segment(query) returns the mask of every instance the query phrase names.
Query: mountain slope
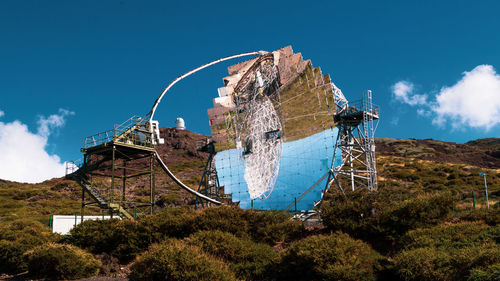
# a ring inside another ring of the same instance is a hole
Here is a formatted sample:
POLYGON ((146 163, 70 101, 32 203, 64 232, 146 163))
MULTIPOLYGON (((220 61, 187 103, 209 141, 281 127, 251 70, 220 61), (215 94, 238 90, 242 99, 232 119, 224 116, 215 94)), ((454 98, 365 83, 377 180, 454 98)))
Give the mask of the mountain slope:
MULTIPOLYGON (((458 144, 433 140, 377 139, 377 163, 380 188, 398 188, 405 193, 416 193, 434 190, 446 190, 462 195, 464 208, 472 205, 472 190, 475 190, 477 201, 484 201, 484 182, 478 173, 485 172, 487 176, 491 205, 498 201, 500 186, 500 138, 471 141, 465 144, 458 144)), ((49 216, 55 214, 72 214, 80 212, 81 188, 72 181, 63 178, 48 180, 38 184, 26 184, 0 180, 0 221, 11 220, 24 217, 32 218, 48 224, 49 216)), ((197 142, 204 141, 206 136, 187 131, 178 131, 172 128, 161 128, 161 135, 165 140, 165 144, 159 145, 157 149, 167 164, 175 174, 191 187, 197 189, 208 154, 197 151, 197 142)), ((156 166, 157 198, 157 207, 161 208, 194 204, 194 197, 174 184, 160 169, 156 166)), ((132 181, 127 195, 133 198, 142 197, 147 200, 143 190, 146 184, 140 181, 132 181)), ((89 214, 100 212, 97 208, 88 207, 85 211, 89 214)))
POLYGON ((494 138, 482 139, 468 142, 464 144, 458 144, 451 142, 446 142, 429 139, 420 140, 412 139, 395 139, 381 138, 376 140, 376 149, 378 154, 389 156, 394 156, 414 158, 444 163, 453 163, 466 164, 484 168, 496 169, 500 169, 500 138, 494 138))

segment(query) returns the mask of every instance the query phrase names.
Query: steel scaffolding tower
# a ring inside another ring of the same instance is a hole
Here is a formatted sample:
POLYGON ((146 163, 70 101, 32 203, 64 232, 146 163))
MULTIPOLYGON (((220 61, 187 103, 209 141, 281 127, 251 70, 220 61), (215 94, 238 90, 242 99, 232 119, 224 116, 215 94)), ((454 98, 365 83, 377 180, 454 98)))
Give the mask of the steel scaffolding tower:
POLYGON ((134 116, 122 124, 117 126, 112 130, 101 133, 85 138, 84 146, 81 150, 84 154, 83 162, 80 166, 74 163, 68 166, 66 178, 74 180, 82 187, 81 214, 83 220, 85 206, 95 205, 109 212, 110 216, 117 215, 123 218, 133 219, 137 217, 137 212, 146 213, 153 213, 155 202, 155 161, 154 134, 149 123, 141 123, 141 117, 134 116), (149 197, 148 203, 138 200, 130 200, 127 195, 127 180, 132 180, 141 177, 147 177, 149 197), (85 194, 91 200, 86 200, 85 194))
POLYGON ((337 139, 336 146, 342 154, 342 164, 334 169, 334 181, 342 191, 342 184, 347 182, 353 191, 366 186, 370 191, 377 190, 377 179, 374 135, 379 119, 379 108, 372 101, 372 92, 369 90, 364 92, 362 101, 347 104, 337 112, 334 117, 335 122, 338 124, 339 132, 337 139))
POLYGON ((377 175, 375 153, 375 146, 374 135, 379 118, 378 113, 378 107, 375 111, 372 101, 372 92, 373 91, 369 90, 363 93, 363 129, 364 137, 363 141, 365 153, 366 165, 367 166, 368 188, 371 190, 377 190, 378 186, 377 181, 377 175))
MULTIPOLYGON (((217 175, 215 164, 215 151, 214 142, 209 138, 204 141, 197 143, 197 150, 201 152, 205 152, 209 154, 204 170, 202 177, 199 184, 198 191, 200 193, 214 199, 218 201, 224 197, 223 192, 220 187, 217 175)), ((195 209, 202 207, 210 206, 211 203, 196 196, 195 209)))

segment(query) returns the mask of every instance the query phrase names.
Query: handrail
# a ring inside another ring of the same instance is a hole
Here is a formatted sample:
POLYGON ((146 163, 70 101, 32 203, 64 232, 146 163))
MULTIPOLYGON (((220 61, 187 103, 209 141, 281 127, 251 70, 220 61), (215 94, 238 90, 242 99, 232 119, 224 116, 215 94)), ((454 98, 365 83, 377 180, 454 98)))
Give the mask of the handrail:
POLYGON ((142 146, 153 147, 151 136, 148 134, 136 132, 137 127, 141 126, 140 122, 142 121, 142 118, 138 116, 133 116, 124 122, 118 125, 115 125, 115 128, 110 130, 93 135, 85 138, 84 145, 85 149, 96 146, 113 141, 119 142, 127 144, 141 145, 142 146))

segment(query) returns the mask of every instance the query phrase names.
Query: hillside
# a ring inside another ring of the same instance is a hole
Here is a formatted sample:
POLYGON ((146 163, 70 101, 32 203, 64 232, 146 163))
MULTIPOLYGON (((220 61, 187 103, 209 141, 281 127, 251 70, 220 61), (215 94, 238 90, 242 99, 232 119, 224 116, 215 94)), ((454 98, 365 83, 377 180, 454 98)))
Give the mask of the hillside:
MULTIPOLYGON (((308 230, 299 221, 290 221, 289 216, 281 213, 247 211, 232 207, 210 208, 195 211, 189 208, 171 208, 182 206, 193 206, 194 198, 176 185, 157 168, 157 215, 140 217, 136 222, 125 220, 121 221, 87 222, 76 228, 72 235, 64 237, 51 234, 47 227, 52 214, 79 214, 81 190, 74 182, 63 178, 53 179, 37 184, 26 184, 0 180, 0 280, 3 273, 18 273, 28 269, 22 254, 38 245, 44 245, 33 258, 43 258, 46 252, 52 252, 55 260, 65 256, 56 252, 63 248, 76 254, 71 258, 90 260, 89 268, 100 271, 101 276, 118 277, 122 280, 148 278, 150 266, 158 265, 155 270, 165 270, 159 265, 167 260, 175 264, 180 263, 179 272, 183 272, 183 264, 203 260, 204 274, 215 274, 215 280, 225 275, 228 280, 319 280, 331 277, 335 279, 358 280, 362 277, 367 280, 495 280, 500 266, 498 241, 500 217, 500 168, 499 161, 500 139, 483 139, 460 144, 430 140, 377 139, 377 161, 379 192, 369 193, 363 190, 343 195, 331 188, 322 207, 323 227, 308 230), (487 212, 481 171, 487 175, 491 211, 487 212), (77 246, 93 254, 93 258, 81 250, 45 242, 54 242, 77 246), (359 267, 352 250, 363 254, 363 266, 359 267), (301 270, 297 271, 297 261, 301 261, 301 270), (334 271, 328 264, 333 264, 338 267, 334 271), (187 255, 177 260, 177 255, 187 255), (326 263, 318 265, 318 259, 326 263), (140 254, 142 259, 134 261, 140 254), (150 247, 153 242, 159 245, 150 247)), ((197 151, 197 143, 204 140, 206 136, 187 131, 177 131, 171 128, 161 128, 161 135, 166 142, 157 148, 166 163, 183 181, 196 188, 208 154, 197 151)), ((144 194, 145 182, 132 181, 128 196, 147 199, 144 194)), ((89 206, 85 212, 99 214, 98 208, 89 206)), ((32 279, 23 272, 16 280, 32 279)), ((73 261, 69 267, 80 264, 73 261)))
POLYGON ((451 163, 466 164, 484 168, 496 169, 500 169, 500 138, 495 138, 481 139, 468 142, 464 144, 458 144, 450 142, 446 142, 429 139, 420 140, 412 139, 407 140, 401 139, 393 139, 381 138, 376 140, 376 149, 378 154, 390 156, 395 156, 413 158, 438 162, 443 163, 451 163))
MULTIPOLYGON (((379 180, 381 188, 388 185, 405 186, 410 193, 423 191, 427 189, 451 190, 455 192, 463 192, 466 199, 471 201, 471 189, 480 194, 484 184, 478 173, 487 172, 492 203, 496 202, 500 185, 500 138, 490 138, 477 140, 462 144, 430 140, 377 139, 377 161, 379 180)), ((47 223, 50 215, 79 213, 81 190, 74 182, 62 178, 49 180, 38 184, 26 184, 0 180, 0 222, 28 216, 47 223)), ((206 136, 188 131, 178 131, 172 128, 161 128, 161 136, 166 143, 157 147, 165 162, 175 174, 191 187, 197 188, 208 154, 197 151, 197 142, 204 141, 206 136)), ((160 208, 176 206, 194 205, 194 197, 180 188, 156 166, 157 198, 157 206, 160 208)), ((132 198, 141 197, 147 200, 143 190, 145 184, 140 181, 132 181, 129 194, 132 198)), ((89 212, 97 212, 99 210, 90 208, 89 212)))
MULTIPOLYGON (((36 184, 29 184, 0 180, 0 222, 14 220, 20 218, 32 218, 47 224, 51 215, 60 214, 74 214, 80 212, 81 188, 73 181, 62 178, 56 178, 36 184)), ((206 136, 187 131, 178 131, 172 128, 161 128, 161 137, 165 139, 165 143, 157 147, 165 162, 178 177, 191 187, 197 188, 208 154, 197 151, 196 142, 205 140, 206 136)), ((160 168, 156 166, 157 208, 190 205, 194 205, 194 197, 187 192, 179 188, 160 168)), ((146 184, 140 179, 131 179, 129 183, 128 196, 133 199, 142 199, 147 203, 149 199, 145 190, 146 184)), ((90 206, 85 209, 88 214, 99 214, 99 209, 90 206)))

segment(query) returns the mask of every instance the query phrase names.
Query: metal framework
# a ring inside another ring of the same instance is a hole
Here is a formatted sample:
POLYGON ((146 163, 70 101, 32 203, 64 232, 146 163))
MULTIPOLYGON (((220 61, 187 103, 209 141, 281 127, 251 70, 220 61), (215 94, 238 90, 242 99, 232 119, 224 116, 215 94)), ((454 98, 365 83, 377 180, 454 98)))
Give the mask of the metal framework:
MULTIPOLYGON (((203 69, 224 61, 245 56, 257 56, 259 63, 255 64, 256 68, 248 71, 235 88, 238 98, 235 105, 246 115, 235 117, 236 133, 240 141, 245 141, 248 175, 246 179, 252 196, 265 198, 269 196, 279 171, 281 148, 281 125, 280 120, 268 95, 279 89, 279 74, 272 62, 274 56, 264 51, 244 53, 216 60, 196 68, 176 78, 166 87, 155 101, 151 110, 144 118, 136 117, 110 131, 86 138, 83 150, 85 154, 83 164, 74 172, 75 164, 70 164, 67 170, 67 177, 74 179, 82 186, 82 218, 85 205, 96 204, 114 214, 124 217, 133 218, 126 209, 149 206, 151 214, 154 209, 155 178, 154 171, 155 158, 159 165, 174 182, 197 197, 195 201, 221 205, 221 192, 214 165, 215 152, 211 141, 205 147, 210 154, 199 186, 197 191, 187 186, 172 173, 154 148, 154 144, 161 143, 157 122, 153 120, 155 112, 161 100, 168 90, 181 80, 203 69), (141 176, 150 176, 150 203, 141 205, 126 200, 126 180, 141 176), (92 179, 97 177, 109 178, 110 186, 104 191, 96 187, 92 179), (85 192, 92 199, 90 203, 85 203, 85 192), (117 192, 118 180, 122 182, 121 193, 117 192), (137 166, 147 163, 142 169, 137 166)), ((316 183, 301 196, 299 200, 323 179, 328 177, 324 193, 334 181, 342 191, 341 177, 347 177, 353 190, 366 186, 371 190, 377 190, 377 181, 375 159, 374 133, 378 123, 378 107, 372 104, 371 91, 365 92, 362 104, 349 104, 339 89, 332 83, 332 89, 338 110, 334 117, 339 129, 336 147, 342 152, 342 166, 334 167, 333 160, 331 169, 316 183)))
MULTIPOLYGON (((245 74, 235 88, 235 100, 238 113, 235 117, 236 145, 242 147, 241 141, 245 142, 244 147, 245 169, 244 178, 248 185, 249 194, 252 199, 258 198, 265 199, 269 197, 272 192, 279 173, 282 142, 281 136, 282 126, 280 119, 269 96, 277 91, 280 86, 278 69, 274 62, 273 53, 259 57, 245 74)), ((279 104, 279 98, 275 101, 279 104)))
MULTIPOLYGON (((328 178, 323 194, 322 199, 315 204, 316 209, 321 205, 325 194, 329 189, 332 184, 335 184, 344 195, 343 183, 347 183, 353 191, 366 187, 371 191, 377 191, 377 173, 376 168, 374 135, 379 119, 379 107, 372 102, 372 92, 369 90, 363 93, 363 100, 349 104, 340 90, 332 83, 332 89, 336 105, 338 110, 334 116, 334 120, 339 130, 335 146, 333 159, 335 158, 337 151, 340 151, 342 155, 342 162, 340 166, 335 167, 335 162, 333 161, 330 170, 295 201, 295 203, 300 200, 318 184, 326 178, 328 178)), ((294 214, 294 219, 305 221, 309 220, 318 214, 318 210, 311 210, 313 211, 301 212, 294 214)), ((285 211, 289 210, 294 206, 293 202, 285 211)))
MULTIPOLYGON (((215 166, 215 157, 214 159, 216 153, 213 141, 209 137, 205 141, 197 142, 197 150, 201 152, 205 152, 209 154, 198 188, 198 192, 204 195, 219 201, 224 197, 223 191, 220 186, 219 183, 215 166)), ((210 206, 211 203, 196 196, 195 205, 195 209, 198 209, 200 207, 205 207, 210 206)))
POLYGON ((379 108, 372 103, 372 92, 369 90, 364 92, 362 101, 348 104, 347 101, 334 117, 335 122, 338 124, 339 132, 336 143, 336 148, 340 149, 342 156, 342 162, 340 166, 334 168, 333 181, 342 189, 341 183, 345 178, 353 191, 366 186, 371 191, 377 191, 377 176, 375 154, 374 134, 379 121, 379 108))
MULTIPOLYGON (((269 53, 265 51, 258 51, 256 52, 243 53, 227 57, 221 58, 200 66, 178 77, 171 82, 167 86, 160 95, 155 101, 152 108, 148 114, 143 118, 143 122, 149 123, 153 122, 154 114, 162 99, 169 90, 177 83, 187 77, 199 71, 224 61, 247 56, 255 56, 262 57, 269 53)), ((160 155, 156 151, 156 158, 160 166, 171 179, 182 188, 196 196, 198 200, 202 199, 213 204, 218 205, 223 204, 220 201, 209 196, 196 191, 185 184, 180 180, 171 172, 166 164, 162 160, 160 155)), ((155 135, 154 136, 154 131, 151 135, 153 140, 160 137, 155 135)))
POLYGON ((137 212, 144 213, 153 213, 155 202, 155 175, 154 171, 155 159, 155 151, 152 138, 151 126, 145 125, 140 117, 134 116, 122 124, 109 131, 85 138, 84 146, 81 150, 84 154, 83 162, 80 166, 74 163, 67 164, 67 173, 66 177, 74 180, 82 187, 81 208, 82 221, 86 205, 96 205, 104 211, 108 211, 111 217, 117 215, 123 218, 137 218, 137 212), (148 177, 149 186, 147 190, 149 197, 149 202, 133 201, 129 200, 127 194, 128 184, 133 178, 148 177), (91 200, 86 200, 85 194, 91 200), (74 167, 79 167, 75 172, 74 167))
MULTIPOLYGON (((218 196, 215 200, 212 196, 214 192, 210 191, 205 195, 187 186, 172 173, 154 147, 155 144, 161 144, 162 140, 159 135, 158 122, 153 120, 155 112, 164 95, 177 83, 183 79, 203 69, 219 63, 225 61, 246 56, 263 56, 269 52, 259 51, 257 52, 244 53, 218 59, 198 67, 176 78, 166 87, 155 101, 151 110, 144 118, 134 116, 122 124, 109 131, 85 138, 84 146, 81 150, 84 154, 83 162, 66 162, 66 177, 75 180, 82 188, 82 208, 81 215, 83 220, 85 206, 97 204, 101 209, 109 211, 110 215, 116 214, 121 217, 134 218, 127 209, 134 208, 134 215, 139 207, 149 206, 151 214, 154 210, 155 198, 155 179, 154 170, 155 160, 168 176, 179 186, 197 197, 197 200, 201 199, 216 205, 221 205, 218 196), (131 178, 148 175, 150 179, 150 200, 148 204, 128 201, 126 197, 126 181, 131 178), (92 180, 97 177, 106 178, 111 183, 105 188, 102 181, 92 180), (118 179, 122 181, 121 198, 115 195, 120 193, 116 191, 118 179), (149 163, 149 168, 136 168, 145 163, 149 163), (90 203, 85 201, 86 192, 91 199, 90 203)), ((210 180, 211 176, 207 174, 206 178, 210 180)))

